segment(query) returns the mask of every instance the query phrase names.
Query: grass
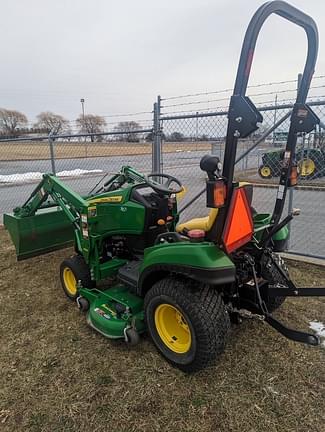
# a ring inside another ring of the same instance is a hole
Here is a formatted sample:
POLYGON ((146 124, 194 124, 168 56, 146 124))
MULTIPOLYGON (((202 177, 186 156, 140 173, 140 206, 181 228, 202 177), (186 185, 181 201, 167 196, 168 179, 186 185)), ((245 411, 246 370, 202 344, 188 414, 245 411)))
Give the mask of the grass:
MULTIPOLYGON (((81 142, 55 142, 54 147, 55 159, 70 158, 98 157, 105 156, 123 156, 134 155, 151 154, 152 150, 152 143, 139 143, 117 142, 113 141, 101 143, 81 142)), ((50 158, 50 150, 48 142, 16 142, 15 143, 5 142, 0 143, 1 161, 22 160, 41 160, 50 158)), ((185 151, 192 150, 211 150, 211 142, 169 142, 164 144, 164 152, 175 152, 175 150, 181 150, 185 151)))
MULTIPOLYGON (((254 321, 245 321, 242 325, 234 327, 226 351, 217 364, 208 369, 193 375, 187 375, 172 367, 158 354, 148 338, 144 336, 137 347, 129 349, 124 342, 110 341, 91 330, 86 324, 85 316, 65 298, 58 280, 58 266, 69 251, 61 251, 18 263, 6 231, 0 230, 0 289, 1 325, 0 364, 1 370, 0 393, 0 428, 2 432, 14 431, 49 432, 95 431, 130 432, 135 431, 266 432, 324 432, 325 416, 324 349, 309 347, 288 341, 265 324, 254 321)), ((295 327, 307 329, 309 320, 325 320, 325 299, 310 298, 306 299, 289 299, 277 313, 279 318, 295 327)), ((325 285, 325 268, 309 265, 290 263, 292 278, 302 285, 325 285)))

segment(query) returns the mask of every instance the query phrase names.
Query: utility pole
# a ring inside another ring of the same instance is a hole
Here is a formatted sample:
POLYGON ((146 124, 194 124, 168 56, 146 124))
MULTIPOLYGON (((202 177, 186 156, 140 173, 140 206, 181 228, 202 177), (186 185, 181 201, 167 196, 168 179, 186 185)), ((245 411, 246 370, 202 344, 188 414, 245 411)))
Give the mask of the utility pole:
MULTIPOLYGON (((82 110, 83 126, 85 129, 85 111, 84 107, 85 99, 83 98, 80 99, 82 110)), ((87 146, 87 137, 85 137, 85 153, 86 159, 88 155, 87 146)))

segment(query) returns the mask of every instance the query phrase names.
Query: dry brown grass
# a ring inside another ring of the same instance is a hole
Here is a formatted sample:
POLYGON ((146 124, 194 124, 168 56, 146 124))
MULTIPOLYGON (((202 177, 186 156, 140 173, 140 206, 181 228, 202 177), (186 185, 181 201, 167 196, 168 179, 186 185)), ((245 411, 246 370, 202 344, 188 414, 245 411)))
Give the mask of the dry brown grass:
MULTIPOLYGON (((0 430, 4 432, 13 431, 65 431, 112 431, 116 432, 145 431, 282 432, 324 432, 325 417, 324 384, 324 349, 308 347, 288 341, 262 322, 248 321, 234 328, 225 353, 217 364, 207 370, 188 376, 166 363, 145 336, 135 349, 128 349, 123 342, 109 341, 93 331, 86 324, 85 317, 66 299, 58 283, 58 265, 68 251, 62 251, 19 263, 15 259, 14 250, 5 231, 0 230, 0 247, 1 253, 0 270, 1 334, 0 357, 1 376, 0 389, 0 430)), ((308 320, 325 320, 324 299, 288 300, 277 314, 281 319, 301 328, 308 328, 308 320)), ((325 268, 299 264, 290 264, 291 275, 300 284, 325 284, 325 268)))
MULTIPOLYGON (((132 155, 151 154, 152 148, 151 143, 141 143, 109 142, 100 144, 87 142, 74 143, 64 142, 55 142, 54 147, 55 157, 59 159, 64 158, 76 158, 108 156, 125 156, 132 155)), ((2 142, 0 145, 0 160, 4 161, 15 160, 38 160, 50 158, 50 151, 48 142, 20 142, 12 143, 2 142)), ((164 152, 175 152, 177 148, 184 151, 191 150, 211 150, 211 143, 207 142, 180 142, 169 142, 164 144, 164 152)))

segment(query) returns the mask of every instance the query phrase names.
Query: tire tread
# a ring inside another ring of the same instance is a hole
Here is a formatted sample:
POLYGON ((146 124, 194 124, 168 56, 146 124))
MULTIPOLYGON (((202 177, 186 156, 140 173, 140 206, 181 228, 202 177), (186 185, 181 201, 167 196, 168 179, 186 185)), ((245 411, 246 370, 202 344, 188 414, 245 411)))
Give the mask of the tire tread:
POLYGON ((219 293, 214 289, 207 285, 199 286, 196 281, 182 279, 175 277, 168 277, 157 282, 146 295, 144 306, 146 312, 149 303, 153 298, 165 295, 171 298, 185 310, 196 330, 197 351, 194 360, 189 364, 179 364, 171 360, 171 362, 184 371, 189 372, 197 371, 206 367, 210 364, 223 352, 230 327, 230 320, 222 299, 219 293))

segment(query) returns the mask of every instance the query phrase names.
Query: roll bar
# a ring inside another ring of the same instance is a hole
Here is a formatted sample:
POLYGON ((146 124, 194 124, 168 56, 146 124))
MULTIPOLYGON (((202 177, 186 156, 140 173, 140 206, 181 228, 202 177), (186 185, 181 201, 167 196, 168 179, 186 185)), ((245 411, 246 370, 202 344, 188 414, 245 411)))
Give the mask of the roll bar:
POLYGON ((246 32, 243 44, 238 67, 234 90, 234 94, 245 96, 246 91, 257 38, 264 23, 271 14, 276 14, 301 27, 305 30, 307 36, 308 48, 306 60, 302 79, 297 98, 297 102, 304 103, 306 99, 317 58, 318 46, 318 32, 316 24, 312 18, 296 8, 283 1, 271 1, 262 5, 255 13, 250 22, 246 32))
POLYGON ((317 57, 318 49, 318 33, 316 24, 313 19, 294 7, 283 1, 276 0, 265 3, 256 11, 249 24, 244 38, 235 83, 234 89, 229 108, 229 118, 226 141, 226 145, 224 161, 223 176, 227 178, 229 187, 231 187, 233 177, 238 138, 244 138, 258 128, 257 123, 261 122, 263 119, 253 104, 246 95, 246 92, 257 39, 263 25, 267 18, 274 13, 290 21, 299 26, 303 27, 306 33, 308 42, 308 48, 306 60, 301 82, 297 96, 296 103, 305 103, 314 69, 317 57), (243 121, 239 125, 238 120, 246 118, 248 114, 248 124, 243 121))
POLYGON ((226 206, 220 210, 218 221, 212 228, 209 236, 220 243, 223 229, 232 194, 234 169, 235 163, 238 139, 247 137, 258 128, 258 123, 262 122, 263 118, 251 100, 246 96, 246 92, 257 39, 263 24, 270 15, 276 14, 301 27, 305 30, 308 43, 307 55, 303 73, 296 100, 290 120, 290 126, 286 148, 286 159, 283 164, 280 177, 279 189, 273 214, 271 220, 271 224, 276 225, 281 217, 284 205, 290 172, 293 163, 298 132, 310 132, 319 120, 309 107, 305 104, 317 57, 318 49, 318 33, 316 24, 312 18, 284 1, 276 0, 265 3, 256 11, 251 20, 246 31, 240 56, 233 94, 231 98, 228 113, 228 122, 222 175, 226 179, 228 192, 226 206))

